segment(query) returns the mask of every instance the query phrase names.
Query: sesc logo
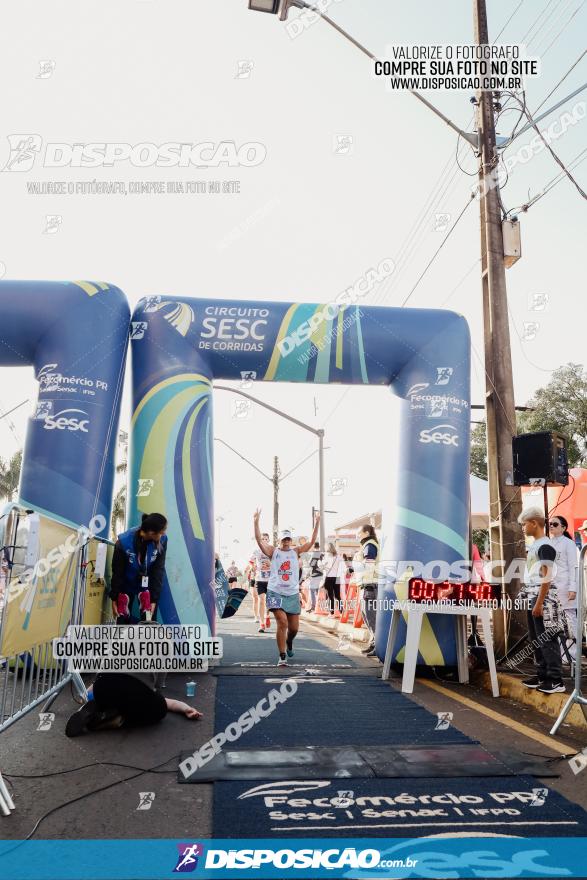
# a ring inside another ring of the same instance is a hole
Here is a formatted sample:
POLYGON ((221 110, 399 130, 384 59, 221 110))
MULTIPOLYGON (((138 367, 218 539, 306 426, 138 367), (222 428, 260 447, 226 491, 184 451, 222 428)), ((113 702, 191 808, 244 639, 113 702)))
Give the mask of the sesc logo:
POLYGON ((79 432, 88 433, 89 420, 88 415, 85 411, 78 409, 65 409, 53 415, 47 415, 44 421, 43 429, 48 430, 66 430, 74 432, 81 431, 79 432), (87 417, 81 420, 78 415, 71 414, 78 414, 87 417))
POLYGON ((458 434, 454 433, 457 429, 453 426, 449 424, 442 424, 429 429, 421 430, 419 437, 419 442, 426 444, 432 443, 438 445, 443 445, 459 447, 459 439, 458 434), (450 429, 450 432, 443 429, 450 429))

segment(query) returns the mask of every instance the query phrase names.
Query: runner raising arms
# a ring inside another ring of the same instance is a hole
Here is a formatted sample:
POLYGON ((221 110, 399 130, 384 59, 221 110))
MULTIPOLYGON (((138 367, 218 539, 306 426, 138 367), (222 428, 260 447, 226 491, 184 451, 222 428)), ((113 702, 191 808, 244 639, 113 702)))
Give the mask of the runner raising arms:
POLYGON ((259 520, 261 511, 257 509, 254 515, 255 538, 260 549, 271 561, 267 595, 267 609, 274 614, 277 628, 276 637, 279 654, 278 666, 288 666, 287 659, 293 657, 293 641, 299 629, 299 617, 301 610, 299 588, 299 556, 311 549, 317 537, 319 525, 319 515, 316 516, 313 532, 309 541, 293 549, 291 532, 285 530, 281 534, 279 547, 274 547, 264 540, 259 527, 259 520))

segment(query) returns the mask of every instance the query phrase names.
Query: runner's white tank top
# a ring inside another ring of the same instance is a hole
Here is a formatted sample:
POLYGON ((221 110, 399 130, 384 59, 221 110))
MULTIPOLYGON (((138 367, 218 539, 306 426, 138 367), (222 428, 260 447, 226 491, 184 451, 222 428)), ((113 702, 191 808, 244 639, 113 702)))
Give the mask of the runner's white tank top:
POLYGON ((297 553, 293 550, 284 551, 279 549, 275 549, 271 561, 271 566, 268 584, 268 589, 282 595, 296 595, 299 591, 299 562, 297 553))

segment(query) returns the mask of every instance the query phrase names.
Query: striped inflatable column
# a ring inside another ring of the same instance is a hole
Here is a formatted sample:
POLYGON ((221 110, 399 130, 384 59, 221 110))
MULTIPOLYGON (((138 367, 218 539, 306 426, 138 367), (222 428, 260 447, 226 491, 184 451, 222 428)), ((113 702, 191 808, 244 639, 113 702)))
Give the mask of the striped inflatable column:
POLYGON ((135 313, 132 330, 134 407, 132 423, 132 444, 129 509, 129 526, 138 525, 142 512, 162 512, 168 519, 167 577, 160 604, 160 614, 163 622, 208 625, 213 632, 215 624, 214 579, 212 378, 210 367, 193 347, 187 344, 185 337, 192 320, 190 307, 183 303, 166 303, 168 311, 162 313, 160 303, 149 311, 148 301, 143 301, 135 313))
MULTIPOLYGON (((382 548, 383 568, 379 585, 380 612, 377 617, 376 648, 379 658, 384 658, 390 622, 389 599, 408 599, 409 568, 403 562, 413 561, 423 567, 437 561, 449 564, 468 558, 469 493, 470 413, 470 346, 468 326, 462 317, 455 315, 453 320, 412 357, 397 376, 392 387, 401 397, 401 437, 399 459, 401 463, 396 482, 395 504, 383 516, 387 537, 382 548)), ((435 614, 424 618, 418 662, 428 665, 452 665, 457 662, 453 618, 435 614)), ((394 661, 403 662, 407 612, 403 612, 400 624, 394 661)), ((432 576, 439 578, 440 568, 432 576)))

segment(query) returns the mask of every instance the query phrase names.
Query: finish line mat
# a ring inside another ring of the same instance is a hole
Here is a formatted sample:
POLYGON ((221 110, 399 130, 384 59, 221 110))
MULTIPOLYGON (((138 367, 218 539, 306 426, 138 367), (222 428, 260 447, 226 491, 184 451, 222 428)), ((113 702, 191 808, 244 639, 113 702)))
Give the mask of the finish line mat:
MULTIPOLYGON (((371 747, 317 747, 269 749, 232 749, 224 747, 222 751, 186 778, 182 770, 178 769, 178 783, 198 783, 244 780, 295 780, 337 778, 342 782, 360 778, 427 778, 433 774, 436 778, 512 776, 521 773, 544 777, 559 776, 559 772, 546 765, 534 763, 526 757, 514 753, 492 754, 480 745, 471 743, 437 746, 393 748, 387 746, 371 747)), ((181 761, 190 756, 187 752, 181 756, 181 761)))
POLYGON ((373 746, 436 746, 453 743, 462 744, 471 743, 470 739, 450 725, 445 729, 437 717, 379 679, 337 676, 334 671, 321 675, 307 675, 303 669, 298 677, 292 668, 287 678, 272 672, 264 676, 248 675, 245 680, 238 676, 219 676, 217 680, 215 715, 215 733, 222 732, 242 715, 263 700, 272 689, 278 689, 287 680, 296 681, 298 691, 238 739, 238 748, 276 748, 308 746, 354 746, 358 744, 373 746))
POLYGON ((220 782, 214 784, 214 818, 213 837, 241 837, 253 828, 257 838, 324 837, 422 837, 428 835, 501 835, 525 837, 581 837, 587 835, 587 813, 555 792, 538 785, 530 776, 518 776, 511 778, 438 779, 302 780, 262 783, 220 782))

